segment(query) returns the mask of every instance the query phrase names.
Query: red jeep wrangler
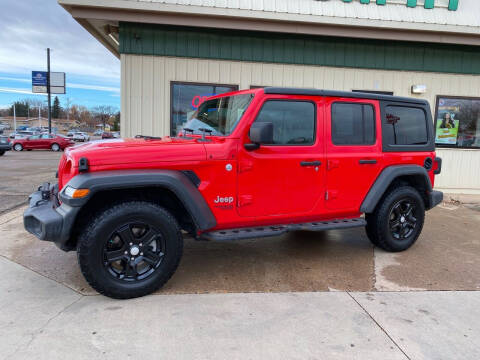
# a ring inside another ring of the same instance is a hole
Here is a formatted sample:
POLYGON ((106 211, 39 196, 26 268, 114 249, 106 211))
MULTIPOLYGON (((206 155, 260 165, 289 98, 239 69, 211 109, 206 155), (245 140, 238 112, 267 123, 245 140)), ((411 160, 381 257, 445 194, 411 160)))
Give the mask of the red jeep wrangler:
POLYGON ((80 268, 87 281, 100 293, 115 298, 133 298, 153 292, 167 282, 176 269, 182 256, 183 234, 188 233, 196 239, 220 241, 275 236, 294 230, 321 231, 366 226, 366 233, 373 244, 389 251, 405 251, 417 240, 423 227, 425 212, 442 201, 443 193, 433 190, 434 175, 441 172, 441 160, 435 156, 433 125, 429 104, 423 100, 371 94, 305 89, 267 88, 225 94, 207 99, 185 123, 180 136, 160 138, 141 136, 134 139, 93 142, 67 149, 59 164, 57 185, 44 184, 30 196, 30 206, 23 215, 25 228, 42 240, 52 241, 64 251, 77 250, 80 268))

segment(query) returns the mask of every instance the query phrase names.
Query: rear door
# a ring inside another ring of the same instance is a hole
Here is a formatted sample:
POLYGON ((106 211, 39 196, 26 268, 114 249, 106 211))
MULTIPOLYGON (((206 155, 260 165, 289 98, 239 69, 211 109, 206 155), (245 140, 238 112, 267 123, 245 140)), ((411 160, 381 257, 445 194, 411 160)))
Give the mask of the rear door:
POLYGON ((326 208, 340 210, 347 212, 359 211, 361 203, 382 169, 383 158, 380 137, 381 130, 380 109, 377 100, 326 98, 326 117, 327 184, 326 195, 326 208))
POLYGON ((292 215, 292 222, 295 215, 300 215, 308 213, 321 201, 323 206, 325 152, 323 134, 323 99, 308 97, 297 97, 293 99, 280 96, 270 96, 260 106, 254 122, 272 122, 274 129, 274 144, 262 144, 258 150, 248 151, 242 146, 250 141, 247 135, 239 148, 238 187, 238 212, 240 216, 249 217, 265 216, 292 215), (322 111, 318 111, 319 106, 322 111))

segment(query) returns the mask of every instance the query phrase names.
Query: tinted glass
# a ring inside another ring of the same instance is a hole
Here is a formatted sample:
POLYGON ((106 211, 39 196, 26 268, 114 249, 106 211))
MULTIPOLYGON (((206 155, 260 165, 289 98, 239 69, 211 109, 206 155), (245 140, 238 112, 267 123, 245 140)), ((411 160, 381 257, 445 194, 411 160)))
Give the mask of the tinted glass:
POLYGON ((176 136, 184 125, 198 109, 201 103, 208 97, 212 96, 237 90, 238 86, 229 86, 210 84, 174 83, 172 86, 172 103, 171 114, 172 118, 171 129, 171 135, 176 136))
POLYGON ((394 106, 386 106, 386 117, 385 121, 393 127, 393 132, 394 144, 399 145, 419 145, 428 143, 427 128, 427 119, 424 110, 417 108, 394 106))
POLYGON ((274 131, 274 144, 279 145, 306 145, 313 144, 315 139, 315 105, 310 102, 284 101, 267 101, 263 106, 255 121, 258 122, 269 122, 273 123, 274 131))
POLYGON ((332 114, 331 118, 332 124, 332 142, 336 145, 370 145, 375 143, 375 119, 373 106, 365 104, 337 103, 332 104, 332 114))
POLYGON ((201 104, 198 110, 191 114, 187 122, 183 127, 193 130, 195 134, 201 134, 204 132, 199 129, 207 129, 211 130, 211 135, 224 136, 231 134, 240 120, 253 98, 253 94, 240 94, 242 95, 228 96, 206 101, 201 104))

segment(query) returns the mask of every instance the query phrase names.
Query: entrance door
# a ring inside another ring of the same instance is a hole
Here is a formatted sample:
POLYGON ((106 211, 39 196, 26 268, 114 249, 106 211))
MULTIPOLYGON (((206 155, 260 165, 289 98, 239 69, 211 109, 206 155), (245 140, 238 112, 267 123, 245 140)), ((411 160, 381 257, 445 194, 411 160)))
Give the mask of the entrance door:
POLYGON ((326 130, 327 158, 327 186, 326 205, 328 209, 336 209, 348 211, 358 211, 363 200, 380 172, 383 160, 380 137, 381 124, 380 119, 380 111, 377 100, 361 100, 357 99, 347 100, 341 100, 333 98, 327 98, 325 107, 327 122, 326 130))
MULTIPOLYGON (((262 105, 256 117, 255 122, 272 122, 274 131, 273 144, 262 144, 258 150, 246 151, 242 144, 239 150, 238 185, 238 211, 240 216, 249 217, 303 214, 311 211, 319 201, 323 201, 322 195, 324 190, 324 162, 323 131, 322 120, 323 111, 317 111, 318 103, 310 99, 293 100, 274 98, 269 98, 262 105)), ((245 143, 249 142, 249 138, 245 136, 245 143)))

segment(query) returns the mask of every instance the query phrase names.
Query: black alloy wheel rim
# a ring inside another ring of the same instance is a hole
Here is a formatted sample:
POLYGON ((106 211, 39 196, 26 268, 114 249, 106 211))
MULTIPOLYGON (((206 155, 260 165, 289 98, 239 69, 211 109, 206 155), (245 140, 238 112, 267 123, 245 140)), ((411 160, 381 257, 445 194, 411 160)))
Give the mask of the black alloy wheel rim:
POLYGON ((164 237, 162 233, 153 227, 147 224, 139 222, 131 222, 121 226, 113 232, 106 242, 103 249, 103 264, 108 273, 114 278, 121 281, 131 282, 143 280, 151 276, 158 268, 164 259, 166 246, 164 237))
POLYGON ((389 226, 390 232, 393 238, 399 240, 405 240, 411 236, 414 233, 417 226, 417 216, 416 218, 417 207, 415 203, 412 199, 408 198, 404 198, 394 203, 391 209, 389 219, 389 226))

